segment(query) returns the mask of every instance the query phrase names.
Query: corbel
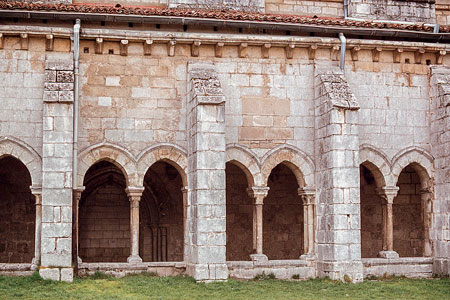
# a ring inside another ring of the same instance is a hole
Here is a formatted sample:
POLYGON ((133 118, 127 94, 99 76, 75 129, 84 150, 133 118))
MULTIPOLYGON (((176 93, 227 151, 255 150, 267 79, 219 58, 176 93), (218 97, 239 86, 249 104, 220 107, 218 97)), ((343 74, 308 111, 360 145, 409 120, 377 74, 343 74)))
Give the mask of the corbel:
POLYGON ((120 55, 123 56, 127 56, 128 54, 128 49, 129 41, 127 40, 121 40, 120 43, 120 55))
POLYGON ((3 49, 4 45, 4 38, 3 33, 0 33, 0 49, 3 49))
POLYGON ((271 48, 271 44, 269 43, 265 43, 262 47, 262 58, 266 59, 269 58, 269 49, 271 48))
POLYGON ((290 44, 285 47, 286 57, 288 59, 292 59, 293 57, 295 46, 294 44, 290 44))
POLYGON ((361 49, 360 46, 356 46, 351 49, 351 53, 352 61, 358 61, 358 54, 361 49))
POLYGON ((443 63, 443 59, 447 52, 445 51, 447 50, 439 50, 436 54, 436 62, 437 64, 441 64, 443 63))
POLYGON ((198 57, 199 55, 199 50, 201 43, 200 41, 194 41, 192 45, 191 46, 191 56, 194 57, 198 57))
POLYGON ((394 63, 400 63, 401 61, 401 55, 403 52, 403 48, 396 48, 398 49, 394 50, 394 63))
POLYGON ((247 51, 248 43, 241 43, 238 48, 238 54, 239 58, 243 58, 247 57, 247 51))
POLYGON ((102 54, 103 52, 103 38, 98 37, 95 41, 94 50, 96 54, 102 54))
POLYGON ((48 34, 47 36, 46 34, 46 51, 53 51, 54 49, 54 36, 52 34, 48 34))
POLYGON ((415 53, 415 63, 418 64, 422 64, 423 54, 425 53, 425 49, 422 48, 418 49, 415 53))
POLYGON ((310 46, 309 49, 309 60, 314 60, 315 58, 316 51, 318 48, 319 47, 315 44, 314 44, 310 46))
POLYGON ((381 47, 377 47, 372 50, 372 54, 373 62, 379 62, 380 56, 381 51, 382 53, 382 49, 381 47))
POLYGON ((339 45, 334 45, 331 49, 331 58, 333 61, 337 61, 338 60, 340 47, 339 45))
POLYGON ((215 49, 215 57, 221 58, 223 54, 223 50, 224 44, 223 42, 218 42, 217 44, 216 42, 215 49))
POLYGON ((151 39, 147 39, 146 41, 145 39, 144 46, 144 55, 149 56, 151 55, 152 48, 153 42, 153 40, 151 39))
POLYGON ((168 43, 168 56, 173 57, 175 54, 175 50, 176 40, 170 40, 168 43))
POLYGON ((22 33, 21 35, 20 33, 21 45, 21 49, 24 50, 28 50, 29 41, 28 34, 26 33, 22 33))

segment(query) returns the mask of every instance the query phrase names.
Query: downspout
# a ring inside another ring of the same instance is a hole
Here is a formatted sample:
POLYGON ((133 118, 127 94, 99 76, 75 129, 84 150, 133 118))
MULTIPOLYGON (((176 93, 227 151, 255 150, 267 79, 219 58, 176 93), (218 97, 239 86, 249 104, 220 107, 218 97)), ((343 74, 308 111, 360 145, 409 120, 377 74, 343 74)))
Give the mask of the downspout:
POLYGON ((348 17, 348 0, 344 0, 344 19, 347 19, 348 17))
POLYGON ((78 135, 79 103, 79 48, 80 26, 80 21, 81 20, 77 19, 74 28, 74 50, 73 54, 74 58, 74 93, 73 116, 73 166, 72 185, 72 189, 78 188, 77 176, 78 162, 77 155, 78 157, 78 135))
POLYGON ((339 33, 339 38, 341 42, 340 60, 340 68, 343 74, 345 75, 345 61, 346 43, 346 39, 343 33, 339 33))

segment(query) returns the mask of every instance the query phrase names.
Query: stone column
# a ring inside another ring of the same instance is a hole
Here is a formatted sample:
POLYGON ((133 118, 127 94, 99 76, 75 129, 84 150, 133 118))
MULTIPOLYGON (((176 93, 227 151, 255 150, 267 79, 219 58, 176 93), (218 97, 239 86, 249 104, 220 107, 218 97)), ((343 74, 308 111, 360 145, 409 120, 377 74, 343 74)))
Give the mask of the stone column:
POLYGON ((422 188, 420 191, 421 196, 422 208, 423 219, 424 233, 424 245, 423 256, 428 257, 432 256, 433 252, 431 239, 430 238, 430 234, 432 218, 432 193, 431 188, 422 188))
POLYGON ((359 119, 358 112, 359 106, 345 78, 338 69, 328 64, 322 66, 316 63, 315 70, 316 74, 315 79, 315 152, 317 197, 316 206, 318 227, 317 232, 317 273, 319 277, 327 276, 334 280, 340 280, 349 279, 355 283, 363 280, 363 265, 361 259, 360 221, 359 141, 358 129, 359 119))
POLYGON ((144 187, 129 187, 125 190, 129 198, 130 204, 130 233, 131 251, 131 255, 128 257, 127 262, 137 264, 135 263, 140 263, 143 261, 139 255, 139 203, 141 199, 142 194, 144 190, 144 187))
POLYGON ((213 65, 199 62, 188 64, 188 82, 187 117, 188 149, 188 186, 190 193, 188 218, 189 236, 189 254, 187 264, 187 274, 199 281, 205 282, 223 280, 228 279, 228 269, 226 263, 226 209, 225 176, 225 99, 218 76, 213 65))
POLYGON ((299 257, 302 259, 309 259, 314 258, 314 254, 315 252, 314 248, 315 232, 315 188, 308 188, 299 188, 298 193, 302 200, 304 209, 304 214, 303 218, 304 226, 304 253, 299 257))
POLYGON ((30 189, 35 198, 36 213, 35 226, 35 253, 34 257, 32 261, 32 270, 37 270, 39 263, 40 265, 41 257, 41 241, 42 219, 42 189, 41 187, 37 187, 31 186, 30 189))
POLYGON ((82 193, 84 191, 84 187, 80 187, 78 188, 73 190, 73 242, 72 246, 73 256, 73 261, 74 265, 78 266, 78 264, 82 262, 81 258, 79 256, 79 206, 82 193))
POLYGON ((248 190, 249 195, 254 199, 253 214, 253 247, 254 253, 250 255, 251 259, 254 261, 266 261, 268 260, 267 256, 263 254, 263 200, 268 196, 269 187, 253 187, 248 190))
POLYGON ((65 54, 61 53, 54 57, 55 53, 46 53, 45 83, 43 95, 43 143, 42 164, 43 168, 42 181, 42 227, 41 250, 41 266, 39 272, 44 279, 60 280, 69 282, 73 280, 72 250, 72 209, 73 201, 72 194, 73 114, 73 85, 74 78, 72 53, 65 54))
POLYGON ((384 202, 383 205, 383 250, 378 253, 378 256, 382 258, 390 258, 390 259, 399 257, 398 253, 393 250, 393 203, 394 199, 397 195, 399 188, 400 187, 395 186, 391 187, 383 187, 377 190, 377 192, 384 202))
POLYGON ((187 260, 189 253, 189 246, 190 244, 188 231, 189 233, 188 221, 190 218, 189 216, 188 218, 189 210, 190 212, 188 198, 189 194, 189 190, 186 186, 181 189, 183 197, 183 226, 184 246, 183 253, 184 251, 183 257, 183 261, 187 261, 187 260))

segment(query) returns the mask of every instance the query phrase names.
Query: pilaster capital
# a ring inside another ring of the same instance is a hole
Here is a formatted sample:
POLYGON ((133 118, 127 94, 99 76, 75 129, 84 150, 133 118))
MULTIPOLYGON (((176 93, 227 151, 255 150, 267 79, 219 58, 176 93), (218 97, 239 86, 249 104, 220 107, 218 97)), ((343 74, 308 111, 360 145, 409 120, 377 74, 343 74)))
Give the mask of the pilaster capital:
POLYGON ((145 189, 143 186, 130 186, 126 188, 125 191, 130 199, 130 201, 140 201, 140 199, 145 189))
POLYGON ((396 196, 397 196, 399 189, 399 187, 395 186, 383 186, 385 187, 377 188, 376 190, 377 194, 389 204, 393 204, 393 201, 396 196))
POLYGON ((30 186, 30 188, 31 192, 35 198, 35 204, 38 205, 42 205, 42 187, 40 186, 30 186))
POLYGON ((184 194, 188 193, 190 191, 188 187, 186 186, 185 186, 181 188, 181 192, 184 194))
POLYGON ((73 197, 78 201, 80 200, 82 193, 85 189, 85 187, 84 186, 80 186, 78 187, 73 189, 73 197))
POLYGON ((420 194, 431 194, 432 192, 432 188, 430 187, 425 187, 420 189, 420 194))
POLYGON ((248 188, 247 191, 250 197, 254 198, 255 200, 255 204, 263 204, 263 201, 266 196, 267 198, 268 193, 270 189, 269 187, 255 186, 254 187, 248 188))
POLYGON ((303 202, 304 205, 313 205, 315 204, 315 200, 316 190, 314 187, 304 187, 298 189, 298 194, 301 198, 303 202))

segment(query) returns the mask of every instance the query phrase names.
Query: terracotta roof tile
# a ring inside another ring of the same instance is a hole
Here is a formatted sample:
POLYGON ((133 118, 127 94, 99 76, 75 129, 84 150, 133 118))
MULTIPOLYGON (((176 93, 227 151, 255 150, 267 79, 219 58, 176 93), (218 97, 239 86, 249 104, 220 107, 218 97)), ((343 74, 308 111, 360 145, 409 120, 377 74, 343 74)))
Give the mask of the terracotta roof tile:
MULTIPOLYGON (((52 4, 0 1, 0 9, 15 10, 44 11, 72 12, 85 13, 118 14, 152 16, 167 16, 200 18, 204 18, 226 20, 236 20, 274 22, 300 24, 339 26, 364 28, 391 29, 433 32, 433 27, 424 25, 423 23, 407 24, 401 24, 374 22, 370 20, 364 21, 360 21, 346 20, 342 18, 313 17, 293 15, 267 14, 235 11, 213 11, 197 9, 173 9, 157 7, 143 6, 124 6, 120 5, 76 4, 69 5, 63 4, 52 4)), ((450 26, 440 26, 440 32, 450 32, 450 26)))

